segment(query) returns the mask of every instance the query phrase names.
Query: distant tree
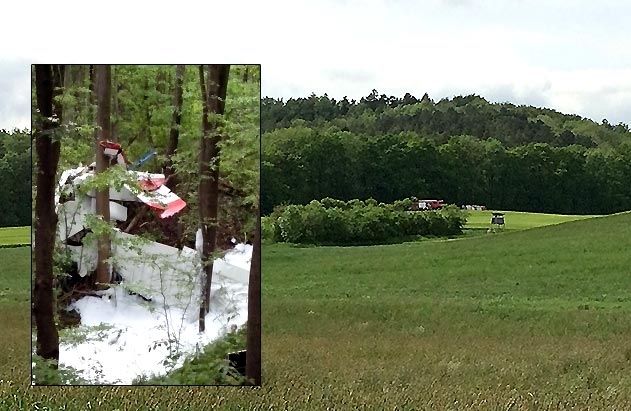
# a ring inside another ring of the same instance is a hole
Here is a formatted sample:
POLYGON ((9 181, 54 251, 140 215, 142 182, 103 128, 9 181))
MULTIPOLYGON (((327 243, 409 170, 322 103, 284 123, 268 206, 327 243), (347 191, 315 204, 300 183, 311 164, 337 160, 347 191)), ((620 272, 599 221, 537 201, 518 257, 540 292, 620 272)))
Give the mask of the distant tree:
POLYGON ((418 103, 419 101, 418 99, 409 93, 406 93, 402 99, 401 102, 402 105, 409 105, 418 103))
POLYGON ((555 145, 560 146, 568 146, 576 143, 576 137, 572 131, 568 130, 565 130, 558 135, 554 140, 555 145))
POLYGON ((421 99, 421 103, 432 104, 433 106, 434 102, 429 96, 428 93, 424 93, 424 94, 421 99))
POLYGON ((31 208, 23 205, 31 203, 31 137, 28 131, 14 130, 10 133, 0 129, 0 186, 4 189, 0 190, 0 200, 4 205, 4 209, 0 216, 0 227, 17 226, 31 225, 31 208))

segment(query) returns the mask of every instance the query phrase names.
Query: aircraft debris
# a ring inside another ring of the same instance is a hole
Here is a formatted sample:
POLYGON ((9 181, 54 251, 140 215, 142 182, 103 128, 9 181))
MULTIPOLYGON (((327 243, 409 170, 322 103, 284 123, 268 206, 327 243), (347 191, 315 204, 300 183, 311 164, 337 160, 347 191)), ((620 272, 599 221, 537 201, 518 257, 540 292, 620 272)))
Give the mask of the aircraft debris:
MULTIPOLYGON (((126 287, 148 299, 163 298, 165 303, 183 307, 200 294, 202 270, 200 252, 185 246, 181 249, 126 233, 124 229, 135 216, 145 210, 132 204, 146 205, 162 220, 176 215, 186 207, 186 202, 165 186, 165 175, 127 169, 127 161, 119 144, 111 142, 100 142, 105 154, 125 169, 131 181, 137 181, 136 188, 124 183, 118 190, 110 186, 110 218, 117 224, 112 234, 111 259, 112 276, 119 276, 126 287)), ((61 173, 55 198, 58 217, 58 238, 68 249, 72 260, 76 263, 79 276, 84 277, 97 270, 97 241, 84 241, 91 231, 87 224, 88 216, 96 213, 96 190, 79 190, 96 175, 94 164, 66 170, 61 173)), ((249 265, 238 264, 230 254, 244 254, 246 245, 238 243, 233 250, 214 262, 213 273, 247 285, 249 278, 249 265)), ((201 229, 197 236, 197 243, 201 238, 201 229)))

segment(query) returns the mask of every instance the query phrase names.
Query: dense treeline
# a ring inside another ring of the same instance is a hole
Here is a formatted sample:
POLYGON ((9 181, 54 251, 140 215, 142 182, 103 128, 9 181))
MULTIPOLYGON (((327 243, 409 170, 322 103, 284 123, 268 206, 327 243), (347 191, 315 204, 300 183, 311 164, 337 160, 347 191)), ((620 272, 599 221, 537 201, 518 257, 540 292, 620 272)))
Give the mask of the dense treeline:
POLYGON ((430 211, 408 212, 407 210, 412 203, 411 199, 397 201, 391 204, 378 203, 374 198, 363 201, 357 199, 346 202, 336 199, 326 198, 320 201, 314 200, 305 205, 290 205, 278 208, 268 217, 263 220, 263 230, 266 238, 278 242, 326 245, 345 245, 378 244, 397 241, 403 239, 421 236, 445 236, 461 234, 462 228, 466 221, 466 213, 453 206, 448 206, 438 211, 430 211))
POLYGON ((533 143, 507 148, 501 141, 494 139, 481 140, 470 136, 456 136, 441 144, 430 138, 411 133, 388 134, 373 136, 337 130, 309 127, 303 124, 266 133, 263 137, 262 196, 262 210, 269 214, 279 204, 307 204, 313 199, 332 197, 344 200, 373 198, 383 203, 412 196, 444 199, 447 203, 464 204, 481 204, 497 209, 574 214, 602 214, 631 209, 631 142, 623 142, 614 147, 587 148, 579 145, 556 147, 546 143, 533 143))
POLYGON ((31 143, 28 131, 13 130, 13 131, 0 130, 0 200, 4 206, 0 216, 0 227, 21 226, 31 225, 31 143))
POLYGON ((328 129, 346 131, 365 136, 374 136, 407 132, 430 138, 439 143, 446 143, 451 136, 468 135, 481 139, 495 138, 508 147, 537 142, 558 146, 581 145, 586 147, 605 146, 616 146, 624 141, 631 141, 631 133, 627 124, 611 125, 606 119, 600 124, 576 115, 565 115, 554 110, 529 106, 518 106, 508 103, 490 103, 478 95, 458 96, 451 99, 445 98, 435 102, 426 94, 420 99, 408 94, 401 98, 379 94, 374 89, 371 94, 357 101, 348 99, 336 100, 324 95, 284 100, 268 98, 262 99, 262 131, 265 132, 298 124, 322 130, 328 129))

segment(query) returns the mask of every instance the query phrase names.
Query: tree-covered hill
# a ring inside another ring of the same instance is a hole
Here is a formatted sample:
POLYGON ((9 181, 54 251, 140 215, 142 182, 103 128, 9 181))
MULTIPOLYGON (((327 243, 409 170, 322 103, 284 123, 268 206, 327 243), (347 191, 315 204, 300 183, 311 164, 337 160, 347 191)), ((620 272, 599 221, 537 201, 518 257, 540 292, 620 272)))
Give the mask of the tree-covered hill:
POLYGON ((305 204, 314 199, 329 197, 344 200, 373 198, 386 203, 413 196, 444 199, 447 203, 480 204, 496 209, 569 214, 604 214, 631 209, 631 133, 625 124, 612 126, 605 119, 601 124, 573 115, 566 115, 550 109, 491 103, 476 95, 441 100, 435 104, 426 94, 419 100, 407 93, 402 99, 378 94, 374 92, 358 102, 345 99, 337 101, 326 96, 291 99, 285 102, 268 98, 263 99, 261 116, 264 133, 262 139, 262 211, 267 214, 280 204, 305 204))
POLYGON ((509 103, 491 103, 479 95, 458 96, 434 102, 426 93, 420 100, 408 93, 401 98, 379 94, 374 89, 371 94, 357 101, 344 98, 340 100, 313 94, 306 98, 291 98, 287 100, 267 98, 262 100, 262 132, 288 127, 302 119, 309 127, 330 128, 366 135, 397 134, 401 132, 410 132, 434 139, 440 143, 446 142, 450 136, 468 135, 481 139, 495 138, 508 147, 530 143, 546 143, 556 146, 581 145, 586 147, 607 146, 616 146, 624 141, 631 141, 631 133, 627 124, 611 125, 605 118, 600 124, 577 115, 564 114, 551 109, 528 106, 519 106, 509 103))

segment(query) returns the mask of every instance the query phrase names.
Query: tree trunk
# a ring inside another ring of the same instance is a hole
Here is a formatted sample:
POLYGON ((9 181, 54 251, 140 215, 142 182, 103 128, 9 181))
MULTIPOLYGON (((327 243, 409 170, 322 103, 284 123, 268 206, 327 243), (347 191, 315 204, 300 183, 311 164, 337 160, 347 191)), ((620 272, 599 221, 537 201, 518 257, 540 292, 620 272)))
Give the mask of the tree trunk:
POLYGON ((54 202, 55 188, 55 179, 60 153, 60 141, 55 134, 62 120, 61 105, 53 99, 59 95, 63 77, 64 66, 35 65, 36 98, 39 114, 34 132, 38 165, 36 180, 37 186, 35 208, 35 267, 34 304, 33 309, 37 330, 37 342, 36 353, 41 357, 58 361, 59 357, 59 338, 54 318, 53 273, 53 254, 57 219, 54 202))
MULTIPOLYGON (((64 70, 64 74, 63 85, 65 94, 71 94, 75 99, 77 96, 77 94, 73 87, 75 83, 73 72, 76 69, 71 65, 67 65, 64 70)), ((75 107, 71 105, 67 105, 64 115, 64 121, 66 125, 71 123, 76 122, 76 111, 75 107)))
POLYGON ((248 300, 247 339, 246 362, 246 378, 254 385, 261 385, 261 267, 260 220, 260 212, 257 207, 257 222, 253 245, 253 250, 249 277, 248 300))
POLYGON ((218 203, 218 188, 220 155, 219 144, 221 137, 219 133, 220 118, 222 118, 224 111, 229 69, 230 65, 209 65, 206 82, 204 78, 204 67, 200 66, 199 71, 203 105, 202 127, 203 133, 200 146, 199 169, 200 173, 199 194, 199 202, 200 222, 203 240, 202 255, 202 260, 204 271, 202 293, 202 301, 200 308, 199 329, 202 333, 205 329, 205 316, 209 310, 210 291, 212 282, 213 256, 216 246, 218 203), (209 119, 210 113, 214 115, 209 119))
MULTIPOLYGON (((95 65, 89 65, 88 68, 89 90, 88 113, 89 117, 87 121, 91 124, 96 125, 97 123, 96 110, 96 84, 95 65)), ((93 132, 94 140, 98 140, 98 131, 96 127, 93 132)))
POLYGON ((149 94, 149 79, 147 76, 145 79, 145 93, 144 97, 145 113, 145 117, 144 132, 148 143, 151 148, 155 148, 151 131, 151 120, 152 114, 150 109, 149 94))
MULTIPOLYGON (((111 86, 111 69, 109 65, 95 65, 95 83, 97 102, 97 113, 98 137, 95 142, 96 160, 96 174, 104 172, 107 168, 109 164, 109 159, 104 155, 103 150, 100 146, 99 141, 109 140, 111 128, 110 122, 111 86)), ((98 251, 96 281, 100 288, 107 287, 106 284, 110 283, 110 272, 109 265, 106 260, 110 257, 111 251, 111 244, 109 236, 103 235, 98 238, 98 251)), ((109 223, 110 219, 109 198, 109 188, 96 191, 96 214, 101 216, 104 222, 109 223)))
POLYGON ((113 66, 111 69, 111 89, 113 89, 112 98, 112 115, 113 121, 111 121, 110 130, 110 137, 111 141, 119 141, 118 136, 118 125, 120 116, 119 114, 119 110, 118 95, 119 87, 116 76, 116 70, 113 66))
POLYGON ((178 146, 181 121, 181 113, 183 102, 183 83, 185 71, 185 65, 177 65, 176 69, 176 73, 174 93, 174 109, 172 119, 172 123, 169 138, 169 142, 166 153, 166 160, 164 165, 167 182, 166 184, 173 192, 177 184, 172 162, 172 157, 176 152, 178 146))

